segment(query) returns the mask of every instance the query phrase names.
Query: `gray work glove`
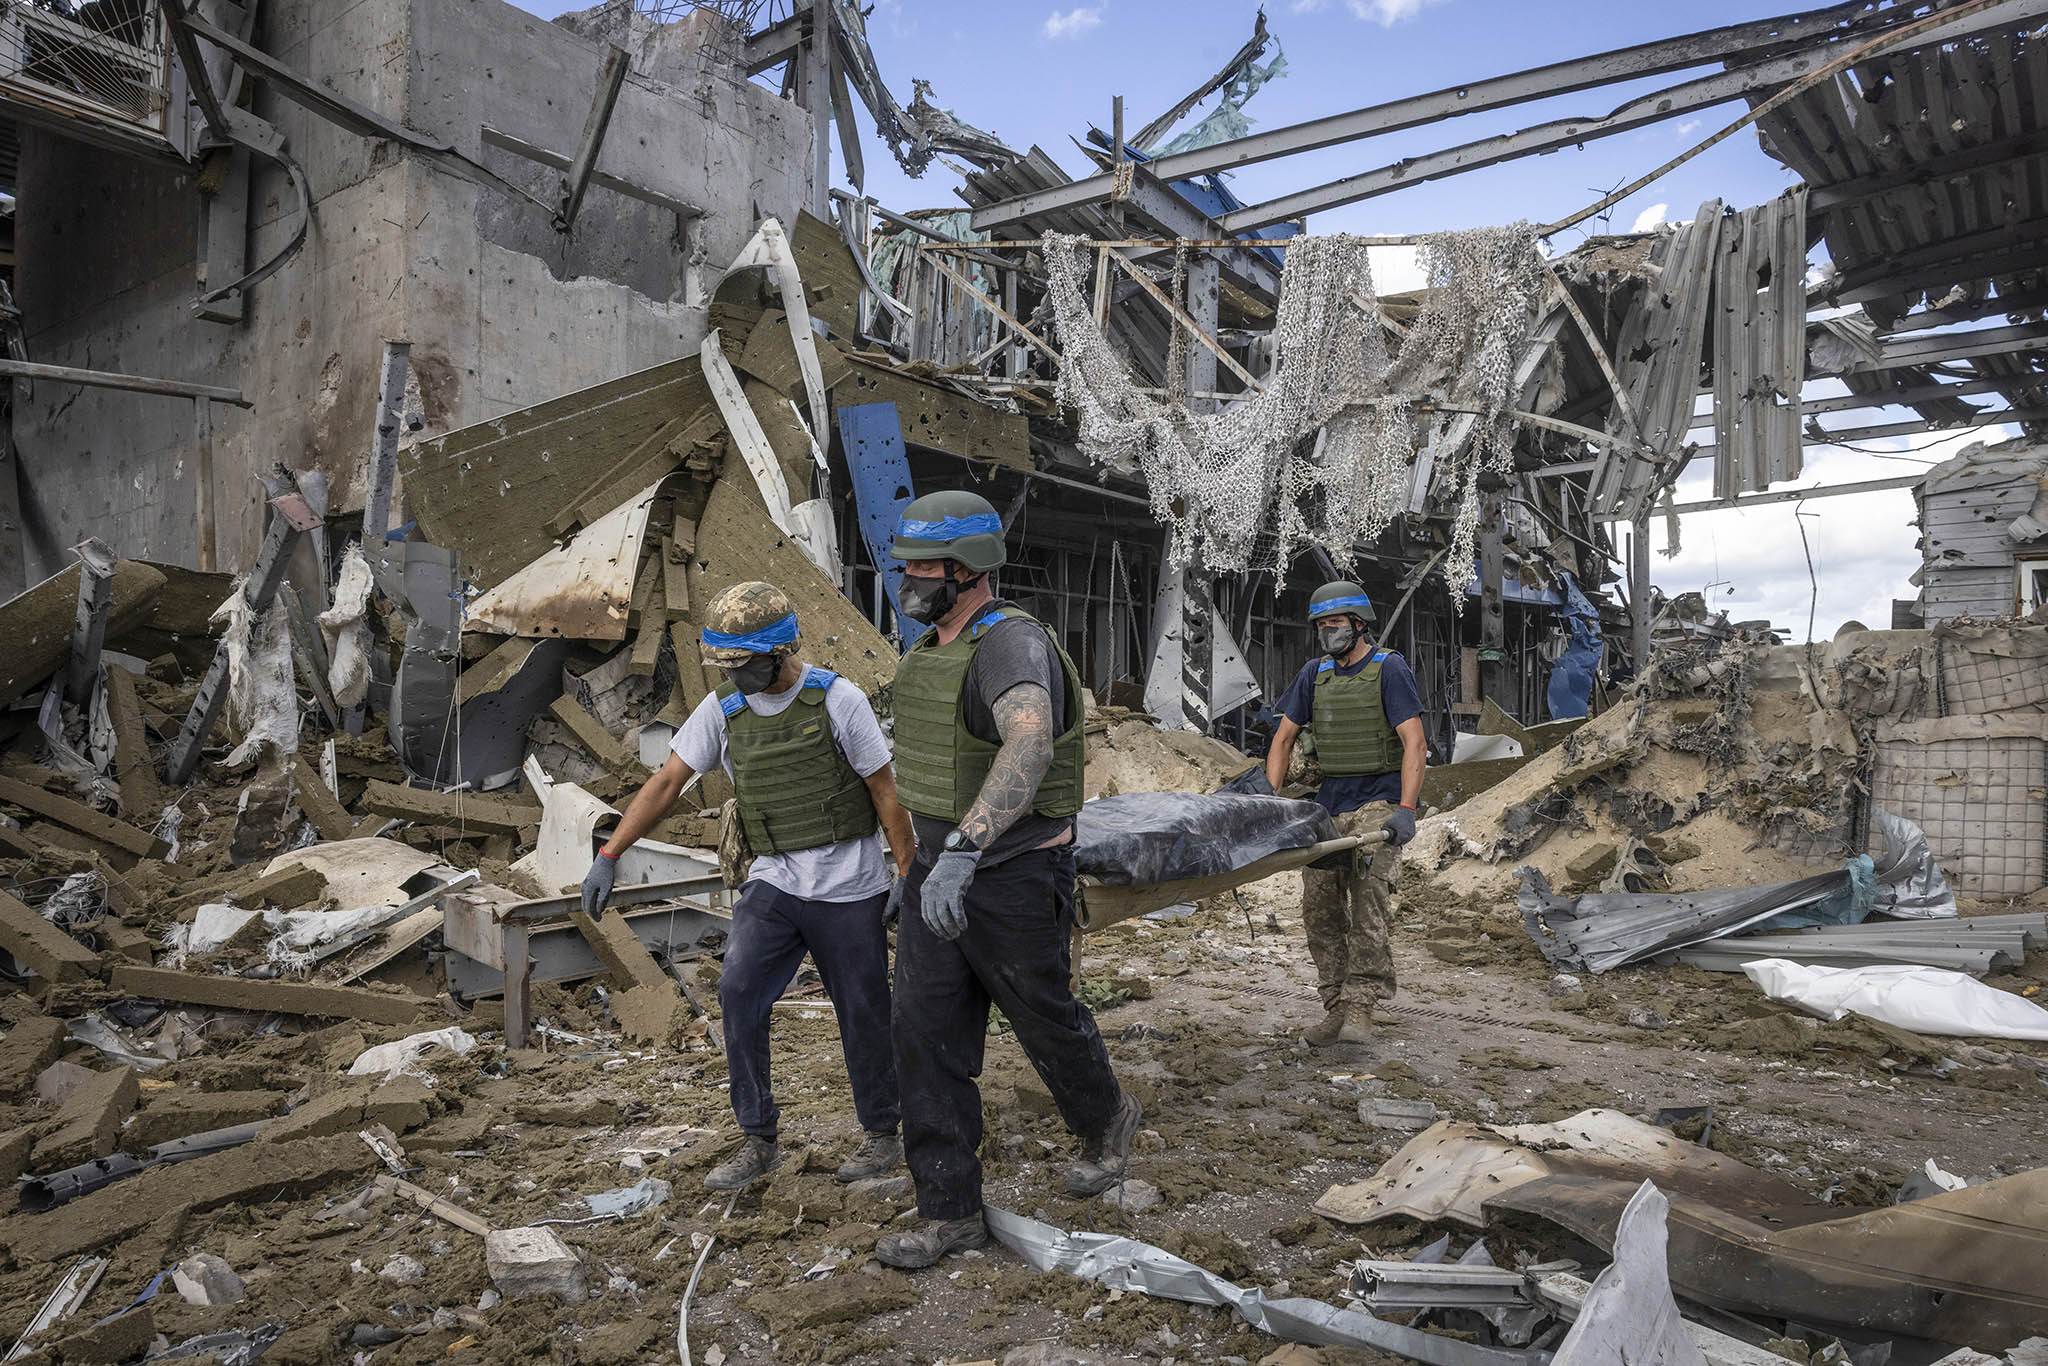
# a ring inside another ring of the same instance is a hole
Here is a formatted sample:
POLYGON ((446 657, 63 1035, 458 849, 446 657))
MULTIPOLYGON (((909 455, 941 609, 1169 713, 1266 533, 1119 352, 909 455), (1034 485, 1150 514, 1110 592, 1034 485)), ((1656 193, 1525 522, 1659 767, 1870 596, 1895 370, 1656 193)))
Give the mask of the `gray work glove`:
POLYGON ((1388 834, 1391 844, 1396 847, 1403 845, 1412 840, 1416 832, 1416 813, 1413 809, 1403 806, 1397 806, 1389 815, 1382 828, 1388 834))
POLYGON ((908 877, 899 875, 892 882, 884 907, 882 919, 884 926, 895 925, 899 920, 903 909, 908 899, 908 877))
POLYGON ((933 864, 920 889, 919 900, 924 921, 934 934, 947 941, 957 940, 967 927, 965 895, 981 856, 980 850, 959 849, 942 853, 933 864))
POLYGON ((617 860, 600 851, 595 857, 581 887, 581 909, 593 918, 601 916, 612 892, 617 874, 617 860))

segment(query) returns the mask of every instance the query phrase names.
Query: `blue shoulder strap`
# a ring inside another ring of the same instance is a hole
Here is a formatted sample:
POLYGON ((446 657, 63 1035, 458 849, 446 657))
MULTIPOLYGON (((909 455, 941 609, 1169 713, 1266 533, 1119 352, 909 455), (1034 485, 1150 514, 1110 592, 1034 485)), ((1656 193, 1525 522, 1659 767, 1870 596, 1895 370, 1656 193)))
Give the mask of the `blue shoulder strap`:
POLYGON ((731 693, 720 696, 720 707, 723 715, 729 719, 746 707, 745 695, 734 689, 731 693))
POLYGON ((1321 675, 1333 672, 1336 666, 1334 659, 1326 656, 1319 661, 1316 671, 1320 679, 1321 675))
POLYGON ((834 671, 815 665, 809 665, 802 686, 806 689, 815 688, 828 691, 831 684, 840 677, 834 671))
POLYGON ((969 638, 974 639, 995 625, 1008 618, 1009 612, 1006 608, 997 607, 991 609, 972 624, 969 629, 969 638))

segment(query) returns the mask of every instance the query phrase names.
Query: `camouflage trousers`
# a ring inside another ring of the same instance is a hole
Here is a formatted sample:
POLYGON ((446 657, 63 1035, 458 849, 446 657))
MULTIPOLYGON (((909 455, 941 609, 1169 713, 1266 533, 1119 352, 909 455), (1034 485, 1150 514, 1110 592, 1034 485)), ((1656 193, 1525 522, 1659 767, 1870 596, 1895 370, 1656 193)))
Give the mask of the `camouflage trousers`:
MULTIPOLYGON (((1368 1006, 1393 999, 1397 985, 1390 945, 1393 893, 1399 882, 1400 854, 1396 847, 1370 846, 1344 870, 1313 868, 1303 869, 1303 920, 1310 955, 1318 971, 1318 990, 1326 1011, 1343 1004, 1368 1006)), ((1379 832, 1394 806, 1379 801, 1334 817, 1340 835, 1369 835, 1379 832)))

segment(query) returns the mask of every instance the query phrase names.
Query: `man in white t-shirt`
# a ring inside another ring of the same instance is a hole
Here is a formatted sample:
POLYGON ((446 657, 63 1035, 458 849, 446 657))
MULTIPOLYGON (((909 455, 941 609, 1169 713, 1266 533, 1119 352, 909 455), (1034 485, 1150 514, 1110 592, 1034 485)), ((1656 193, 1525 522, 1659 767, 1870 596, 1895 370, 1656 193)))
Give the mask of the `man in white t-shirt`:
POLYGON ((809 952, 836 1010, 855 1108, 866 1138, 836 1174, 845 1183, 879 1175, 901 1163, 900 1112, 893 1056, 885 913, 915 855, 910 821, 897 799, 890 749, 864 694, 847 680, 800 660, 798 620, 787 595, 768 583, 747 581, 720 592, 706 611, 701 656, 727 679, 694 710, 672 740, 672 755, 641 789, 596 857, 583 886, 583 910, 602 915, 620 855, 664 819, 694 775, 722 766, 735 783, 739 818, 755 859, 737 898, 719 986, 733 1110, 745 1137, 739 1152, 705 1176, 711 1190, 736 1190, 779 1166, 778 1111, 770 1089, 769 1032, 771 1009, 809 952), (879 835, 886 835, 895 868, 888 867, 879 835))

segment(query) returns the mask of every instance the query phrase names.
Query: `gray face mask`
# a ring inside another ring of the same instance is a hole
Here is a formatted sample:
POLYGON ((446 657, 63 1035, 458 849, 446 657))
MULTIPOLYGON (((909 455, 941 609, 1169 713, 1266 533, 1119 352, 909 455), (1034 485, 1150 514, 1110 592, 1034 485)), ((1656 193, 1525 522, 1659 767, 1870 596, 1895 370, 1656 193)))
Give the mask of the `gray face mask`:
POLYGON ((897 593, 898 606, 903 615, 913 621, 925 625, 937 622, 951 611, 964 587, 949 574, 938 576, 922 577, 906 574, 901 578, 897 593))
POLYGON ((748 695, 762 693, 772 686, 780 671, 781 657, 770 654, 755 654, 745 664, 735 667, 721 667, 738 692, 748 695))
POLYGON ((1341 658, 1354 648, 1359 638, 1359 631, 1347 620, 1338 624, 1319 626, 1317 630, 1318 643, 1323 652, 1333 658, 1341 658))

